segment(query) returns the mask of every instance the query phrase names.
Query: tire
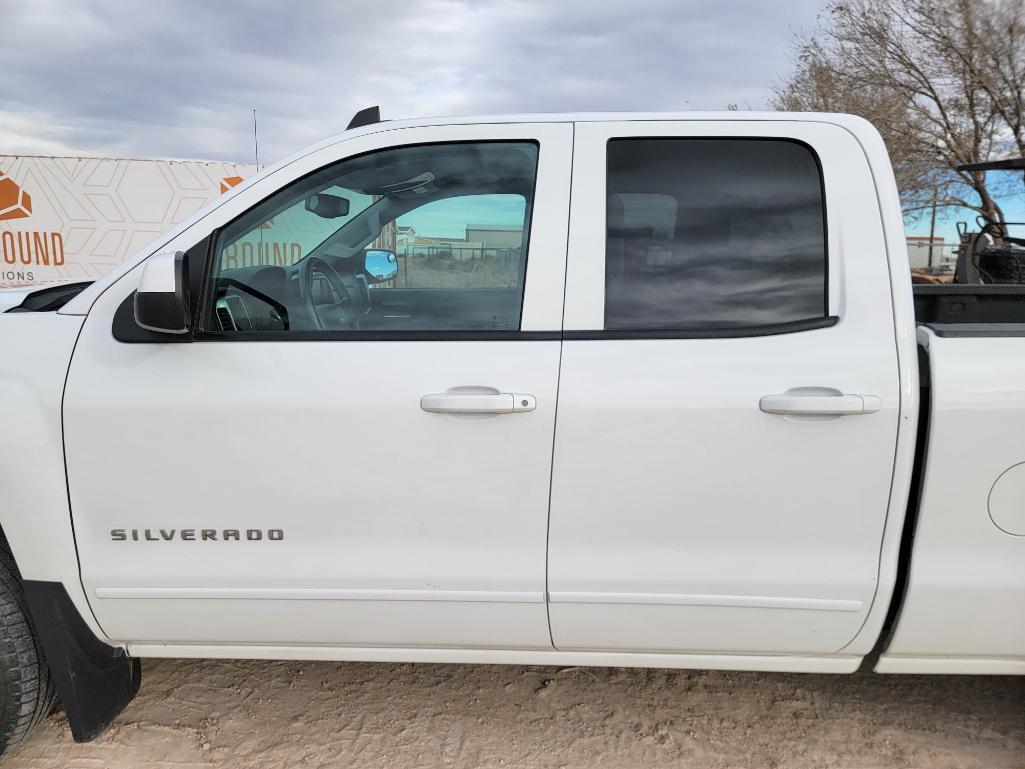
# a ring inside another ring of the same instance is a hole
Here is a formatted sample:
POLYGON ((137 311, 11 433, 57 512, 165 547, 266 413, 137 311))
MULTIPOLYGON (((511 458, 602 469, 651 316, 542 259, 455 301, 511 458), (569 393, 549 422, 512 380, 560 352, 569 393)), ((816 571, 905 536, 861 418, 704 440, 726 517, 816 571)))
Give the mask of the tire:
POLYGON ((36 635, 33 630, 18 568, 0 533, 0 756, 23 740, 37 724, 53 711, 56 701, 55 686, 36 635))

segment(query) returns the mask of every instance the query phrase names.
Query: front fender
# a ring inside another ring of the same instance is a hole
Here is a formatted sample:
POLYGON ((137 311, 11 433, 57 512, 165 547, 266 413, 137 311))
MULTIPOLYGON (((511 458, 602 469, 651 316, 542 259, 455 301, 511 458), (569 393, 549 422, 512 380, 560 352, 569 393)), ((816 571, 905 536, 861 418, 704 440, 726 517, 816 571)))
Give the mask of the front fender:
POLYGON ((93 616, 82 587, 67 489, 62 420, 62 400, 69 365, 84 317, 42 313, 0 313, 0 523, 20 571, 34 626, 77 742, 93 738, 109 724, 138 691, 141 674, 138 661, 129 659, 124 649, 111 644, 93 616))
POLYGON ((110 643, 93 616, 81 585, 66 483, 61 415, 61 403, 70 359, 84 318, 50 313, 0 313, 0 495, 0 523, 24 580, 61 583, 85 624, 101 640, 110 643))

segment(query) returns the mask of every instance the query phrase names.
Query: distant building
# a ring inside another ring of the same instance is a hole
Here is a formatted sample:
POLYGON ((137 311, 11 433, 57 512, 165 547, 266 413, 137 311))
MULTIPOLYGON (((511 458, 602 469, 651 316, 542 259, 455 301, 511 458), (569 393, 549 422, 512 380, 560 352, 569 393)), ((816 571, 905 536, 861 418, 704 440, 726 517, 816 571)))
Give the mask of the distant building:
POLYGON ((417 234, 414 228, 410 226, 398 226, 396 234, 396 242, 399 252, 407 252, 412 253, 418 249, 415 247, 433 246, 443 243, 448 242, 448 239, 442 238, 424 236, 417 234))
POLYGON ((414 228, 410 226, 397 226, 396 237, 396 241, 397 245, 400 249, 408 245, 414 245, 416 242, 416 233, 414 228))
POLYGON ((465 241, 482 244, 488 248, 519 248, 522 242, 523 230, 521 226, 477 224, 467 224, 465 241))
POLYGON ((943 237, 913 236, 907 236, 906 245, 909 262, 912 269, 926 269, 931 267, 937 269, 948 266, 953 263, 951 249, 945 242, 943 237), (931 263, 930 260, 930 245, 931 247, 931 263))
POLYGON ((523 227, 504 225, 467 224, 463 237, 430 236, 418 234, 412 226, 398 226, 396 234, 397 252, 403 255, 436 256, 449 256, 457 260, 480 258, 486 255, 497 255, 518 249, 522 246, 523 227))

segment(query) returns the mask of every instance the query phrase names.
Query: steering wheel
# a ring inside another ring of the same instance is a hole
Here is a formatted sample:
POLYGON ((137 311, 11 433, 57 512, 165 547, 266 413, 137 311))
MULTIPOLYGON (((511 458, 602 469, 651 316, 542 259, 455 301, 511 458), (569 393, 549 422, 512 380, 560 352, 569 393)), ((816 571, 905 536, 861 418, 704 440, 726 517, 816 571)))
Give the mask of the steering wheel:
POLYGON ((356 309, 356 305, 344 281, 332 265, 320 257, 311 256, 299 262, 298 287, 301 303, 310 322, 314 329, 323 331, 336 330, 359 330, 359 314, 356 309), (340 300, 331 305, 338 313, 334 318, 326 319, 321 316, 316 299, 314 288, 315 273, 321 275, 330 285, 340 300))

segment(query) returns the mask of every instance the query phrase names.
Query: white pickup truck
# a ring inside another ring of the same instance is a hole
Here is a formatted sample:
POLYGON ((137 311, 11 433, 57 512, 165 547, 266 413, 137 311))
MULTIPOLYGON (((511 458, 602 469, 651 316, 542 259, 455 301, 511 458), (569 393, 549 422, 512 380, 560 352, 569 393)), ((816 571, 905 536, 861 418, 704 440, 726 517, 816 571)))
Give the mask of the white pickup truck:
POLYGON ((0 323, 0 607, 0 729, 12 745, 61 698, 76 740, 96 736, 136 693, 145 656, 678 667, 851 673, 868 661, 880 673, 1025 674, 1025 294, 1021 286, 923 286, 913 294, 895 180, 880 135, 861 118, 820 114, 547 115, 381 122, 360 115, 351 130, 288 158, 217 199, 101 280, 11 295, 0 323))

